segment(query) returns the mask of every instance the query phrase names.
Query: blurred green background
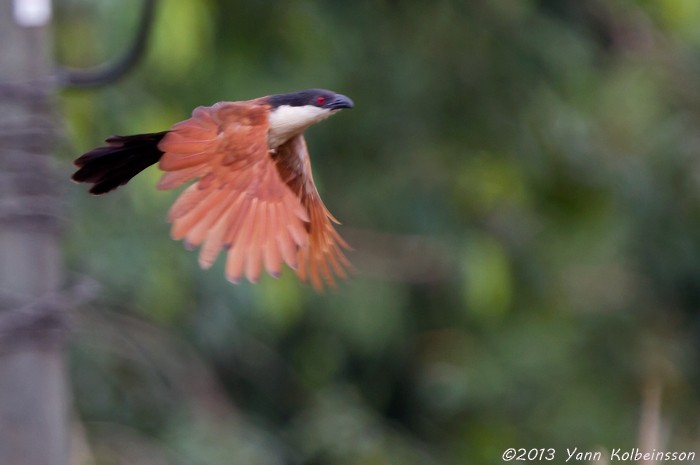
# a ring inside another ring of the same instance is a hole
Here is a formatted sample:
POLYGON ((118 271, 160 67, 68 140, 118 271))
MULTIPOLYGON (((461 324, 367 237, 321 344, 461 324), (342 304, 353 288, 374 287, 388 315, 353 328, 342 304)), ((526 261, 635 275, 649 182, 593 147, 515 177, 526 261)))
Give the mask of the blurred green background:
MULTIPOLYGON (((566 447, 592 450, 654 445, 659 451, 700 449, 700 3, 695 0, 358 0, 352 1, 162 0, 148 53, 136 71, 116 85, 101 90, 64 92, 60 98, 70 144, 60 152, 60 169, 68 180, 71 160, 111 135, 158 131, 188 117, 193 107, 319 86, 351 96, 357 106, 307 132, 317 183, 328 208, 345 224, 338 229, 353 246, 354 277, 320 296, 287 269, 279 281, 265 276, 258 285, 226 283, 221 262, 210 271, 198 270, 196 255, 170 239, 165 214, 176 193, 156 191, 157 169, 153 168, 110 196, 90 197, 84 185, 67 187, 71 207, 64 244, 71 280, 94 279, 102 286, 98 297, 77 312, 70 350, 77 453, 101 464, 440 464, 499 463, 506 447, 554 447, 563 463, 566 447)), ((132 39, 140 11, 138 0, 58 0, 55 45, 60 63, 84 68, 120 55, 132 39)))

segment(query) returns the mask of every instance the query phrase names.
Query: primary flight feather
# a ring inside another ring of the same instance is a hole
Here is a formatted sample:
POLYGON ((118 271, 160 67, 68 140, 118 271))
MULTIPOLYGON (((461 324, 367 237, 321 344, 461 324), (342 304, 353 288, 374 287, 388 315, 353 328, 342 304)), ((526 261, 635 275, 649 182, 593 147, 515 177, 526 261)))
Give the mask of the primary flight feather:
POLYGON ((345 277, 348 262, 341 249, 349 247, 332 225, 337 222, 324 205, 314 184, 308 152, 303 133, 308 128, 344 108, 353 108, 353 102, 346 96, 322 89, 311 89, 294 93, 273 95, 242 102, 219 102, 212 106, 196 108, 189 119, 176 124, 168 131, 128 136, 114 136, 107 139, 107 145, 88 152, 74 161, 78 169, 71 178, 75 181, 93 184, 89 192, 100 195, 115 189, 149 166, 157 163, 164 173, 157 185, 158 189, 172 189, 194 180, 179 196, 168 213, 173 239, 183 240, 188 248, 200 247, 199 263, 202 268, 211 267, 222 249, 226 251, 226 278, 235 283, 244 276, 255 283, 264 269, 273 276, 278 276, 284 263, 319 290, 326 284, 334 285, 336 277, 345 277))

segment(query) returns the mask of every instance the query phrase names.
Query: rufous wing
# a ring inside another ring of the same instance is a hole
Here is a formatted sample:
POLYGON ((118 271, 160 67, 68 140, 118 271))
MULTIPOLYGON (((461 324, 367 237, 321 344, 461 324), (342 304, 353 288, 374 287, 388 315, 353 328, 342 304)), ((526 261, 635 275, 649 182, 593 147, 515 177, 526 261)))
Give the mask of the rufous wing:
POLYGON ((226 275, 231 282, 238 282, 244 274, 252 283, 257 281, 263 269, 273 276, 279 276, 283 262, 295 270, 302 280, 310 279, 316 289, 323 289, 322 277, 328 284, 334 284, 333 274, 344 277, 347 261, 338 247, 347 247, 329 222, 332 218, 321 202, 314 187, 303 137, 297 136, 272 153, 267 147, 268 107, 256 101, 244 102, 222 102, 210 107, 198 107, 189 119, 175 125, 158 146, 164 152, 159 166, 165 172, 158 184, 159 189, 172 189, 192 180, 196 181, 182 192, 169 211, 168 219, 172 224, 171 236, 177 240, 184 240, 188 248, 200 247, 199 263, 202 268, 211 267, 222 248, 227 250, 226 275))
POLYGON ((278 148, 272 156, 275 161, 281 178, 294 193, 301 202, 308 216, 308 220, 305 224, 305 228, 308 235, 309 246, 300 248, 297 253, 299 266, 297 272, 299 278, 305 281, 309 280, 317 290, 322 290, 324 281, 331 286, 335 285, 334 276, 345 278, 350 265, 342 249, 349 249, 348 245, 337 232, 332 223, 340 224, 323 204, 313 180, 310 161, 306 143, 303 135, 297 135, 278 148))

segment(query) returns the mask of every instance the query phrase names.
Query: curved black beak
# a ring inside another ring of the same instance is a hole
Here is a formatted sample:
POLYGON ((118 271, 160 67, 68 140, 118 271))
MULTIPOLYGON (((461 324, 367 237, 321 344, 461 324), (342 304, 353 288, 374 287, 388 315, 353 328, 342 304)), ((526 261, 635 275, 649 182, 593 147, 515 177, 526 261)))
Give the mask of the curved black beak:
POLYGON ((333 110, 337 110, 347 108, 353 108, 354 104, 352 100, 348 97, 341 94, 336 94, 334 98, 329 101, 323 106, 333 110))

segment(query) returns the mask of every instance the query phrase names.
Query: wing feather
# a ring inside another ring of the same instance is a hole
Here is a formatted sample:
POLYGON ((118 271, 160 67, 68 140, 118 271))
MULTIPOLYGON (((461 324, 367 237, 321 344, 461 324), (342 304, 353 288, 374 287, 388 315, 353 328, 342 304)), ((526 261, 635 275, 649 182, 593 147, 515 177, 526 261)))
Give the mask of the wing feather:
POLYGON ((200 250, 199 261, 200 267, 206 269, 212 266, 215 261, 218 254, 224 245, 224 237, 227 230, 229 218, 233 209, 238 205, 238 199, 234 199, 238 193, 230 191, 222 190, 221 198, 217 198, 219 205, 213 209, 201 223, 197 228, 203 230, 206 235, 202 249, 200 250))
POLYGON ((275 209, 273 204, 268 204, 267 213, 267 231, 263 250, 264 254, 264 265, 269 274, 278 278, 281 272, 282 256, 281 250, 278 246, 276 238, 279 234, 279 226, 278 219, 275 213, 275 209))
MULTIPOLYGON (((298 197, 301 205, 306 212, 305 235, 308 240, 308 247, 300 247, 297 252, 298 276, 303 281, 309 280, 316 290, 322 290, 324 282, 331 286, 335 286, 334 275, 343 278, 347 276, 345 268, 349 268, 349 262, 341 249, 349 249, 348 244, 342 239, 333 226, 333 223, 339 223, 323 204, 314 183, 306 143, 303 135, 298 135, 279 147, 274 156, 280 176, 298 197)), ((292 226, 290 230, 296 241, 301 233, 292 226)))
POLYGON ((192 179, 202 177, 207 173, 208 169, 205 165, 198 165, 193 167, 184 169, 178 171, 168 172, 163 175, 157 184, 157 188, 161 190, 167 190, 176 188, 188 181, 192 179))
POLYGON ((228 221, 228 226, 224 236, 224 246, 230 250, 237 241, 238 236, 248 214, 251 206, 251 199, 246 196, 245 194, 241 193, 237 202, 237 208, 233 209, 230 217, 228 221))
POLYGON ((193 246, 199 246, 207 237, 209 233, 221 217, 222 212, 226 206, 225 200, 230 193, 222 190, 218 190, 206 199, 206 202, 202 202, 198 208, 194 209, 191 214, 194 219, 190 220, 191 225, 185 236, 186 241, 193 246))
POLYGON ((172 224, 171 236, 176 240, 184 239, 188 247, 201 246, 198 260, 201 268, 210 268, 223 248, 227 252, 225 271, 228 281, 237 282, 244 276, 252 282, 257 282, 263 270, 273 276, 279 276, 283 262, 294 269, 302 280, 308 280, 319 291, 326 285, 335 285, 335 277, 346 277, 349 264, 342 250, 347 246, 331 224, 338 223, 321 201, 313 181, 306 145, 303 136, 296 136, 272 152, 267 143, 269 106, 261 99, 247 102, 223 102, 210 107, 197 107, 189 119, 174 125, 159 144, 159 149, 164 152, 159 166, 165 172, 158 184, 159 189, 172 189, 190 181, 195 181, 182 192, 169 211, 168 219, 172 224))
POLYGON ((253 233, 255 226, 254 222, 257 216, 258 198, 253 198, 250 203, 250 208, 248 213, 244 219, 239 235, 236 239, 233 251, 238 254, 240 254, 240 258, 242 261, 238 276, 236 279, 240 279, 240 274, 247 271, 249 266, 248 264, 253 233))
POLYGON ((192 184, 182 192, 182 193, 171 207, 168 213, 168 221, 172 222, 188 213, 189 212, 209 195, 213 191, 209 190, 203 190, 199 188, 198 184, 192 184))
POLYGON ((262 238, 265 233, 264 213, 265 205, 265 201, 257 201, 255 207, 255 214, 249 221, 251 225, 251 232, 247 249, 248 256, 246 263, 246 269, 245 273, 247 278, 250 282, 257 282, 259 277, 262 265, 261 248, 262 238))
POLYGON ((218 218, 206 233, 204 241, 199 253, 198 262, 201 268, 206 269, 210 268, 213 264, 222 247, 223 237, 226 225, 225 222, 226 216, 221 214, 218 218))
MULTIPOLYGON (((284 227, 280 226, 277 235, 277 243, 282 257, 285 263, 291 268, 296 270, 298 266, 297 255, 297 249, 298 247, 293 238, 289 230, 284 227)), ((280 221, 280 225, 287 224, 287 213, 281 205, 276 205, 277 214, 276 217, 280 221)))

